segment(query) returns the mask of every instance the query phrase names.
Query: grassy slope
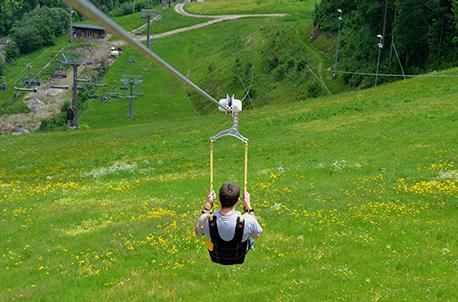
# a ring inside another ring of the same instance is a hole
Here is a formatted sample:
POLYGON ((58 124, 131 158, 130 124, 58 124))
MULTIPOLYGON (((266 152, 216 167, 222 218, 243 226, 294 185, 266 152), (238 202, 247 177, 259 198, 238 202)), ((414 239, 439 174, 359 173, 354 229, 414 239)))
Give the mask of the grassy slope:
MULTIPOLYGON (((192 235, 193 224, 199 213, 208 185, 208 137, 229 125, 230 121, 222 114, 155 122, 148 124, 76 132, 44 133, 20 137, 0 136, 0 247, 0 297, 6 301, 15 298, 54 301, 70 300, 157 301, 214 299, 216 291, 220 301, 232 301, 248 297, 261 301, 284 300, 306 301, 315 300, 457 300, 456 265, 458 245, 456 237, 458 144, 456 139, 458 86, 455 79, 416 79, 382 86, 377 88, 304 102, 247 111, 241 117, 241 132, 250 138, 250 188, 252 199, 265 231, 243 266, 223 267, 210 263, 202 240, 192 235), (437 176, 447 170, 455 180, 441 181, 437 176)), ((216 144, 216 184, 228 179, 242 181, 243 147, 229 139, 216 144)))
POLYGON ((186 10, 193 13, 200 14, 218 15, 227 14, 252 13, 293 13, 302 10, 312 11, 314 3, 313 1, 285 0, 262 0, 264 1, 256 0, 212 0, 202 3, 194 2, 186 6, 186 10))
MULTIPOLYGON (((294 41, 302 45, 294 45, 303 52, 292 54, 297 58, 306 60, 310 65, 319 65, 326 60, 318 54, 316 50, 309 48, 309 43, 300 38, 306 36, 302 30, 290 31, 291 27, 302 23, 298 16, 290 16, 283 19, 244 19, 222 23, 197 31, 193 31, 159 40, 158 45, 154 47, 157 52, 184 73, 189 75, 193 80, 200 84, 213 95, 221 97, 228 93, 233 93, 241 98, 246 90, 239 79, 240 77, 247 87, 251 81, 252 71, 246 71, 249 64, 253 64, 253 83, 252 90, 255 106, 277 103, 283 103, 307 98, 307 86, 315 82, 313 76, 305 70, 301 73, 287 73, 282 77, 278 77, 276 70, 268 71, 265 52, 269 48, 269 44, 275 37, 272 32, 289 33, 284 35, 278 40, 285 43, 278 52, 278 56, 286 59, 288 53, 285 44, 294 41)), ((328 86, 334 91, 341 91, 342 88, 328 80, 326 80, 328 86)), ((199 100, 195 100, 198 108, 205 107, 199 100)))
MULTIPOLYGON (((280 80, 276 70, 268 71, 265 52, 269 50, 271 41, 275 39, 277 43, 277 56, 284 65, 290 54, 285 50, 290 46, 298 51, 292 52, 297 60, 302 59, 314 66, 323 66, 327 64, 326 59, 303 37, 307 37, 307 25, 310 20, 304 17, 304 11, 284 18, 262 18, 231 21, 153 41, 153 48, 158 54, 217 98, 225 97, 226 93, 231 93, 241 98, 246 91, 243 85, 249 86, 253 74, 253 83, 251 91, 253 98, 246 101, 247 109, 269 104, 287 103, 308 98, 307 87, 317 82, 313 76, 305 70, 300 73, 288 72, 280 80), (247 69, 248 64, 253 64, 253 71, 247 69)), ((193 104, 194 111, 205 114, 211 108, 206 100, 195 94, 188 95, 180 83, 173 81, 162 71, 150 66, 151 72, 145 73, 143 59, 138 59, 136 64, 129 66, 129 71, 122 70, 126 65, 127 56, 122 57, 107 74, 105 82, 111 83, 123 73, 142 74, 149 74, 142 85, 146 95, 136 101, 135 107, 139 109, 138 120, 133 122, 145 122, 152 117, 156 118, 158 114, 149 114, 153 111, 162 116, 164 112, 153 106, 162 106, 162 104, 170 104, 180 111, 182 104, 193 104), (164 94, 170 86, 174 87, 172 96, 164 94)), ((90 127, 110 126, 128 123, 125 119, 117 119, 126 115, 127 106, 117 107, 110 104, 88 105, 88 112, 84 113, 83 121, 90 127), (97 116, 103 116, 103 122, 97 120, 97 116)), ((330 89, 335 92, 342 91, 343 88, 331 80, 328 74, 322 74, 324 79, 330 89)), ((183 17, 173 14, 167 20, 172 20, 171 24, 180 23, 183 17)), ((127 103, 115 99, 113 103, 127 103)))
MULTIPOLYGON (((180 15, 175 12, 173 8, 170 9, 166 8, 163 16, 157 21, 151 23, 151 33, 153 34, 165 32, 175 29, 189 26, 209 21, 206 19, 202 19, 185 17, 180 15)), ((146 35, 147 31, 146 26, 142 34, 146 35)))
POLYGON ((102 82, 108 85, 108 89, 100 89, 96 92, 100 95, 106 95, 110 92, 116 92, 122 95, 128 95, 129 91, 125 91, 118 89, 122 86, 121 81, 122 75, 138 75, 142 76, 143 82, 139 85, 134 87, 135 92, 145 93, 134 100, 134 121, 128 121, 129 99, 112 99, 107 103, 103 103, 98 100, 89 101, 80 116, 83 127, 110 127, 135 123, 144 123, 150 121, 191 116, 193 113, 192 103, 184 97, 185 92, 181 83, 155 66, 150 64, 145 64, 144 58, 126 46, 123 53, 110 69, 104 78, 102 82), (128 63, 132 58, 136 63, 128 63), (112 88, 113 84, 117 88, 112 88))
MULTIPOLYGON (((200 23, 208 21, 209 20, 203 19, 189 18, 176 14, 173 8, 165 8, 163 17, 157 21, 151 21, 151 33, 159 33, 200 23)), ((118 17, 114 17, 113 20, 129 32, 144 25, 148 22, 146 19, 141 18, 141 12, 139 12, 132 14, 118 17)), ((81 23, 85 24, 95 24, 97 23, 91 20, 85 21, 81 23)), ((143 32, 146 34, 146 26, 143 32)), ((154 8, 159 9, 159 5, 154 8)))

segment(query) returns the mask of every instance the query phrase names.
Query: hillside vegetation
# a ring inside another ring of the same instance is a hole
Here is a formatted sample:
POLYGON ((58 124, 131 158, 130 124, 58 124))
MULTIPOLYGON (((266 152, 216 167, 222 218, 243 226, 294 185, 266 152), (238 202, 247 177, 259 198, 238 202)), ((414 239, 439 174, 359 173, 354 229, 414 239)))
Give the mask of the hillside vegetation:
MULTIPOLYGON (((241 98, 249 91, 244 107, 250 109, 271 104, 280 104, 303 100, 328 94, 307 67, 309 64, 333 94, 345 89, 339 82, 332 81, 330 73, 320 71, 330 64, 327 60, 308 40, 310 20, 306 12, 301 11, 282 18, 250 18, 219 23, 211 26, 152 41, 152 49, 180 71, 206 90, 216 98, 223 98, 229 93, 241 98)), ((138 122, 145 122, 156 116, 160 116, 168 111, 159 109, 164 104, 169 104, 166 108, 173 106, 180 111, 178 107, 191 105, 194 112, 200 114, 208 113, 212 108, 209 102, 171 78, 163 71, 151 66, 135 52, 128 50, 110 69, 104 79, 104 83, 119 85, 119 80, 122 74, 133 74, 144 75, 144 82, 141 86, 145 94, 135 100, 138 122), (136 64, 127 64, 129 57, 135 57, 136 64), (173 87, 172 97, 168 97, 169 87, 173 87)), ((91 102, 84 113, 83 122, 90 127, 107 127, 127 123, 127 119, 117 119, 121 116, 126 116, 127 101, 114 100, 107 104, 91 102), (102 118, 104 123, 93 121, 102 118)), ((174 14, 165 16, 164 20, 153 26, 162 26, 163 30, 173 29, 174 24, 181 24, 182 19, 191 19, 174 14)))
MULTIPOLYGON (((417 74, 428 71, 447 68, 458 65, 458 1, 454 0, 431 1, 411 0, 400 1, 344 0, 324 0, 319 3, 317 14, 317 24, 320 31, 338 33, 339 23, 341 28, 341 45, 340 49, 341 59, 339 69, 343 71, 375 72, 377 68, 377 61, 380 43, 380 73, 417 74), (343 17, 340 22, 337 17, 343 17)), ((347 73, 340 75, 346 82, 354 86, 372 87, 373 82, 366 77, 356 74, 347 73)), ((380 81, 393 80, 389 78, 381 78, 380 81)))
MULTIPOLYGON (((457 204, 457 113, 455 100, 458 96, 456 79, 423 78, 394 83, 373 89, 280 106, 268 106, 241 114, 241 132, 250 139, 249 187, 254 205, 265 231, 243 266, 225 267, 211 264, 202 239, 193 236, 193 225, 199 214, 208 186, 208 138, 219 130, 230 126, 230 120, 222 114, 183 118, 170 118, 146 124, 73 132, 44 133, 20 137, 0 136, 0 239, 2 243, 0 250, 0 290, 2 299, 63 300, 152 300, 156 301, 213 299, 215 292, 225 292, 219 300, 230 301, 248 296, 261 301, 284 300, 457 300, 455 263, 458 247, 456 238, 457 204)), ((243 168, 243 147, 228 138, 216 144, 216 184, 220 184, 225 180, 241 181, 243 168)))

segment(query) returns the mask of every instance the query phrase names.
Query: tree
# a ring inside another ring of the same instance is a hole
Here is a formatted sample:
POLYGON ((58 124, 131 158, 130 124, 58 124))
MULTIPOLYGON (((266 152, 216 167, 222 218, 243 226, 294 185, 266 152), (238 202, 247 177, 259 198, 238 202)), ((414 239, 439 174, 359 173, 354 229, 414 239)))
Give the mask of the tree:
MULTIPOLYGON (((382 51, 382 71, 389 72, 400 72, 400 67, 397 60, 387 60, 388 52, 393 56, 393 47, 390 42, 393 41, 403 65, 403 67, 407 72, 414 73, 442 66, 451 66, 456 65, 458 58, 457 46, 458 42, 458 0, 322 0, 318 10, 318 25, 321 31, 336 32, 338 27, 337 14, 337 9, 343 9, 343 26, 340 51, 341 60, 339 67, 348 71, 374 72, 378 52, 376 36, 381 33, 384 37, 384 47, 382 51)), ((346 74, 342 77, 348 83, 355 86, 365 85, 364 81, 369 78, 350 74, 346 74)))
MULTIPOLYGON (((18 21, 14 23, 10 37, 17 47, 21 54, 25 54, 44 46, 52 45, 56 36, 64 32, 69 25, 69 15, 67 11, 61 8, 38 7, 26 14, 18 21)), ((14 56, 14 51, 9 54, 14 56)))

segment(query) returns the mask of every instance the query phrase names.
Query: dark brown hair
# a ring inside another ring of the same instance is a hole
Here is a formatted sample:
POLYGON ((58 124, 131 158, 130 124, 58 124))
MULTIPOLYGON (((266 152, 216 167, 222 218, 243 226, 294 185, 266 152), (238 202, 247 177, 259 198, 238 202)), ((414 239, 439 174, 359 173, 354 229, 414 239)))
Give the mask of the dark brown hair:
POLYGON ((225 182, 220 189, 219 194, 219 199, 221 203, 222 208, 227 208, 232 207, 236 204, 239 199, 240 195, 240 188, 237 184, 230 182, 225 182))

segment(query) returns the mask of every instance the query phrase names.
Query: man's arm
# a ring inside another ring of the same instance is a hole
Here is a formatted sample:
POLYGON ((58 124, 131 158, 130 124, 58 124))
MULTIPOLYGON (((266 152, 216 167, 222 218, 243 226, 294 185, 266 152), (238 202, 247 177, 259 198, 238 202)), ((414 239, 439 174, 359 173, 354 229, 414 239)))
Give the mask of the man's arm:
POLYGON ((248 214, 252 216, 254 221, 254 225, 250 229, 250 235, 254 238, 260 237, 259 236, 262 231, 262 227, 259 224, 256 218, 254 210, 251 205, 251 201, 249 192, 244 192, 243 200, 244 202, 244 207, 248 214))
POLYGON ((207 197, 206 201, 202 210, 201 215, 195 226, 195 232, 197 236, 201 236, 204 235, 200 231, 200 230, 204 225, 205 219, 208 215, 210 211, 213 207, 214 205, 214 201, 216 197, 216 195, 213 189, 211 189, 207 197))

